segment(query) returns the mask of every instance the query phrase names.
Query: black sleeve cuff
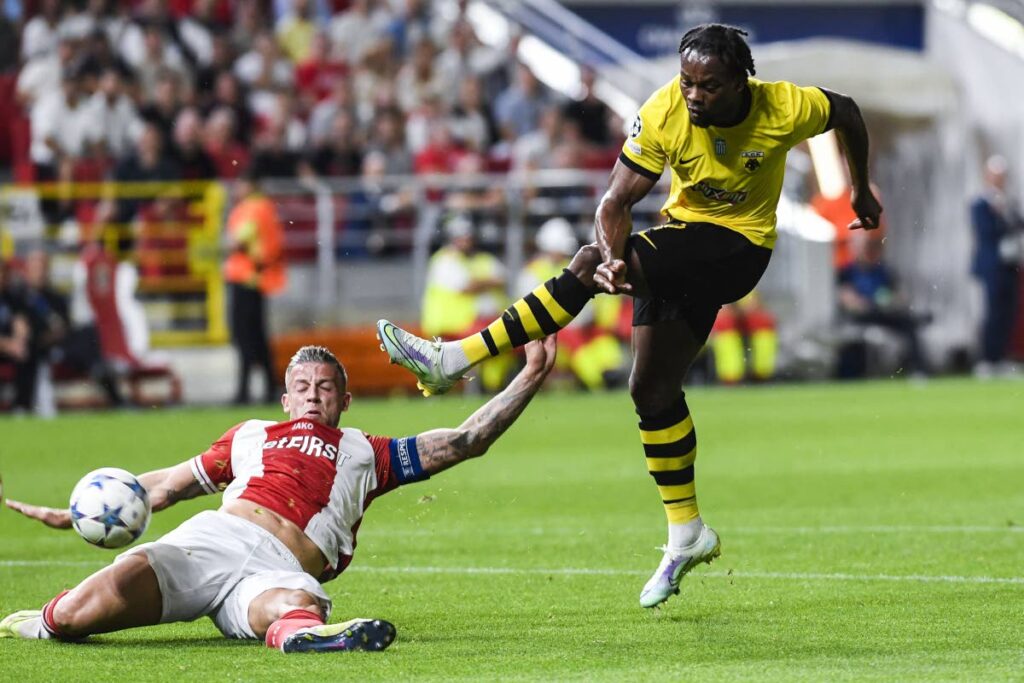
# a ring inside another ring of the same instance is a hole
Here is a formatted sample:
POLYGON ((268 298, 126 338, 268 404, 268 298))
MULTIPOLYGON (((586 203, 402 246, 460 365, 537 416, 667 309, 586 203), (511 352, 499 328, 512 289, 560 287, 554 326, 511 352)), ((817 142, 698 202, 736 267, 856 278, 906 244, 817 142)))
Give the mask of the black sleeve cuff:
POLYGON ((625 166, 636 173, 653 181, 657 181, 661 178, 661 173, 656 173, 638 164, 623 153, 620 152, 619 159, 625 166))
POLYGON ((824 88, 817 88, 825 95, 829 102, 829 115, 825 125, 821 132, 823 133, 830 130, 834 127, 834 121, 836 102, 832 92, 824 88))

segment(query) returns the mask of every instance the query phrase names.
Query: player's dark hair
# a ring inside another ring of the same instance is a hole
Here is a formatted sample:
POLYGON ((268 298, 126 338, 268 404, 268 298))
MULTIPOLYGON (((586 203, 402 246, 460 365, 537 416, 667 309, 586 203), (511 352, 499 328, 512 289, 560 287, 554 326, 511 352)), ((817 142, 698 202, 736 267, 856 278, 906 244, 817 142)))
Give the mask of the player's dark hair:
POLYGON ((754 61, 749 47, 744 38, 748 33, 738 28, 721 24, 702 24, 691 29, 684 34, 679 45, 679 55, 690 49, 703 55, 715 56, 728 68, 740 76, 755 75, 754 61))
POLYGON ((322 363, 334 365, 341 380, 343 391, 347 386, 348 380, 347 373, 344 367, 333 353, 324 346, 308 345, 300 348, 291 358, 285 372, 285 376, 286 382, 293 368, 299 364, 310 363, 322 363))

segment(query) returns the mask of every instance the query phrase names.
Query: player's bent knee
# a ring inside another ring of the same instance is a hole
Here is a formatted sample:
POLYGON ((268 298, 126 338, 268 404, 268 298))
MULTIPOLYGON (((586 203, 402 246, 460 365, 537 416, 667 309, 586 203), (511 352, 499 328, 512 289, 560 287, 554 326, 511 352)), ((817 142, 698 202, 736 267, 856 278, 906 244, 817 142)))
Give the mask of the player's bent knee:
POLYGON ((647 416, 659 414, 670 408, 679 397, 680 387, 676 386, 668 386, 640 378, 633 374, 629 380, 629 391, 637 413, 642 416, 647 416))
POLYGON ((290 612, 298 610, 304 610, 322 619, 325 615, 318 599, 308 592, 298 589, 283 589, 279 588, 268 590, 255 598, 249 608, 249 622, 255 634, 261 638, 271 624, 290 612))

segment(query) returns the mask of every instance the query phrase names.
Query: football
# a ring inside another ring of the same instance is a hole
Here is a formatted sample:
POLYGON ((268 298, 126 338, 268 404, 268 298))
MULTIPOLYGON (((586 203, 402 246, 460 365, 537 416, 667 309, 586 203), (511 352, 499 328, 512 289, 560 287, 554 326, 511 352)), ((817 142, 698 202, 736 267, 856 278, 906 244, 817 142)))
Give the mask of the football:
POLYGON ((134 475, 120 468, 102 468, 91 472, 81 479, 72 492, 70 500, 70 509, 74 528, 82 538, 91 544, 106 548, 118 548, 130 544, 143 534, 151 518, 151 508, 147 492, 134 475))

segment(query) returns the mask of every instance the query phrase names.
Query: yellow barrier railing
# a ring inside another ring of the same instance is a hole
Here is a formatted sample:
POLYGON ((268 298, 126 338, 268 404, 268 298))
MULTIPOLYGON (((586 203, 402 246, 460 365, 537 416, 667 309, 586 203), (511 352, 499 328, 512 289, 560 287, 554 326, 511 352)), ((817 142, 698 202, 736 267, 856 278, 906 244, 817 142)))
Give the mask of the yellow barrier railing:
POLYGON ((81 182, 7 186, 0 188, 0 255, 11 256, 19 239, 68 244, 68 221, 78 224, 79 235, 73 239, 76 250, 81 242, 98 239, 116 258, 133 261, 139 269, 139 294, 151 325, 151 342, 155 347, 224 342, 229 338, 225 318, 225 287, 221 272, 221 233, 227 196, 221 183, 199 181, 174 182, 81 182), (60 207, 61 225, 47 225, 54 206, 60 207))

